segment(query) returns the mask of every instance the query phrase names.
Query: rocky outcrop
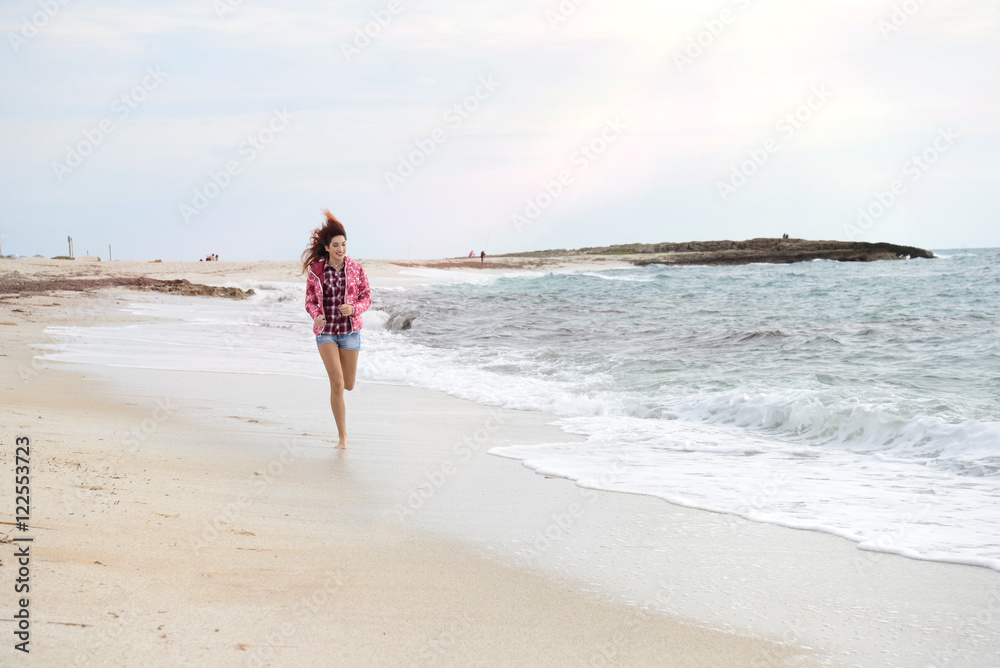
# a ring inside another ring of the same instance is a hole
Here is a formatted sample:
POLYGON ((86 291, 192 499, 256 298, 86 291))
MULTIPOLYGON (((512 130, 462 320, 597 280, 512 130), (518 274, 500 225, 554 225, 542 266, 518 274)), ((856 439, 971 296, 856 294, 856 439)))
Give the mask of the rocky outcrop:
POLYGON ((184 279, 165 280, 143 277, 59 278, 34 278, 15 273, 0 277, 0 294, 13 294, 49 292, 62 290, 67 291, 84 291, 106 287, 127 287, 131 289, 175 293, 190 296, 211 296, 242 300, 254 294, 253 290, 244 290, 234 287, 222 287, 191 283, 184 279))
POLYGON ((199 296, 222 297, 238 300, 244 300, 256 293, 251 289, 245 291, 236 287, 224 287, 190 283, 184 279, 167 280, 145 279, 156 282, 149 285, 130 286, 137 290, 150 290, 171 293, 176 293, 187 296, 199 296))
POLYGON ((564 257, 574 255, 616 256, 620 259, 641 266, 652 264, 698 265, 734 265, 756 263, 792 263, 820 259, 856 262, 934 257, 933 253, 924 249, 887 243, 819 241, 800 239, 757 238, 743 241, 731 241, 727 240, 677 243, 629 244, 568 250, 561 249, 511 254, 507 257, 564 257))

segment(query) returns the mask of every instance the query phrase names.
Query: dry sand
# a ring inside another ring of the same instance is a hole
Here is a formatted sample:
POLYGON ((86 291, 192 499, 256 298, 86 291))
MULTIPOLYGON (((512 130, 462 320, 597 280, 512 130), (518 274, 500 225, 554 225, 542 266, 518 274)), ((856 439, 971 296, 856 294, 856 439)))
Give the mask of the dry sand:
MULTIPOLYGON (((300 262, 245 261, 182 262, 178 261, 118 261, 110 262, 53 260, 41 258, 27 258, 17 261, 0 259, 0 278, 6 275, 19 274, 31 277, 74 277, 143 276, 164 279, 179 278, 214 285, 223 285, 250 279, 261 281, 305 281, 300 262)), ((482 263, 480 259, 454 258, 434 260, 373 260, 359 259, 370 277, 379 281, 394 281, 409 282, 432 277, 439 279, 451 274, 470 272, 500 273, 529 270, 562 271, 585 269, 603 269, 634 266, 621 258, 578 254, 553 258, 533 258, 489 257, 482 263)))
MULTIPOLYGON (((119 309, 129 301, 197 299, 113 289, 0 298, 0 323, 2 373, 0 453, 9 482, 0 485, 0 498, 12 514, 14 438, 31 437, 31 529, 0 531, 4 540, 31 535, 31 655, 15 652, 12 632, 0 654, 1 665, 275 665, 366 665, 995 666, 999 643, 994 614, 1000 607, 1000 574, 984 569, 913 561, 890 555, 861 553, 845 540, 676 507, 650 497, 588 492, 566 481, 537 476, 515 462, 484 453, 492 445, 567 439, 546 414, 495 409, 416 388, 364 382, 348 397, 352 448, 344 453, 332 449, 324 380, 118 369, 38 363, 32 344, 50 341, 44 326, 127 322, 138 318, 119 309), (469 459, 457 456, 456 444, 474 440, 469 459), (274 420, 253 418, 266 405, 274 420)), ((218 284, 255 280, 302 280, 294 263, 104 263, 4 262, 0 271, 44 274, 132 272, 218 284)), ((427 279, 429 269, 365 262, 374 284, 427 279)), ((13 543, 1 550, 5 610, 15 611, 13 543)))

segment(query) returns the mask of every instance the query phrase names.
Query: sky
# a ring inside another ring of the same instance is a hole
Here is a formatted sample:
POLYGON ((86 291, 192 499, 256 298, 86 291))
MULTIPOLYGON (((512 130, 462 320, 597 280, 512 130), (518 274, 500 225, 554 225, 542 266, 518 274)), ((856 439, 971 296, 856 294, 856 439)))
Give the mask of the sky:
POLYGON ((352 258, 417 259, 628 243, 767 237, 884 241, 935 249, 1000 246, 997 187, 1000 182, 1000 4, 995 0, 845 0, 835 3, 806 0, 551 0, 474 3, 451 0, 369 0, 349 3, 302 0, 107 0, 5 0, 0 7, 0 245, 4 254, 63 256, 72 235, 75 253, 126 259, 194 260, 214 252, 224 260, 296 260, 328 208, 345 224, 352 258))

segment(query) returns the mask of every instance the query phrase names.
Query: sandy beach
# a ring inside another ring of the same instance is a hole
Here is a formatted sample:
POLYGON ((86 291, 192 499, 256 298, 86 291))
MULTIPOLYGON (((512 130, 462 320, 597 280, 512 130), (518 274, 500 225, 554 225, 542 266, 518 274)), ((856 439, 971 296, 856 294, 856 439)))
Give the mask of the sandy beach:
MULTIPOLYGON (((57 666, 152 665, 286 666, 453 665, 856 666, 996 666, 1000 660, 1000 573, 983 568, 930 562, 859 550, 846 540, 668 504, 659 498, 585 490, 569 481, 535 474, 516 461, 486 454, 494 446, 568 439, 546 413, 498 409, 419 388, 360 380, 348 399, 352 447, 334 451, 325 379, 293 376, 155 371, 39 361, 50 328, 138 323, 143 317, 122 309, 131 303, 200 299, 112 287, 87 292, 54 290, 0 295, 3 380, 0 455, 9 479, 0 487, 8 523, 14 512, 15 438, 30 437, 30 530, 2 529, 5 624, 16 631, 15 538, 30 536, 30 656, 17 651, 11 631, 0 664, 57 666)), ((139 275, 225 286, 248 281, 303 281, 297 263, 3 261, 0 276, 75 278, 139 275)), ((578 260, 401 262, 363 261, 375 288, 438 280, 472 271, 569 270, 581 267, 578 260)), ((611 268, 616 261, 599 258, 587 267, 611 268)))

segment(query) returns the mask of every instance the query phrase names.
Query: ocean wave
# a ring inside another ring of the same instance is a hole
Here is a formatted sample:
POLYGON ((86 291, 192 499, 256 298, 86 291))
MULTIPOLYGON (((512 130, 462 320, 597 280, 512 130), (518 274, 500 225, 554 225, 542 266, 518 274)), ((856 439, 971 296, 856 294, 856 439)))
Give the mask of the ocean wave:
POLYGON ((361 360, 369 377, 429 387, 470 400, 512 408, 542 410, 569 417, 613 416, 679 420, 739 429, 779 439, 787 445, 824 446, 850 452, 903 459, 965 476, 993 476, 1000 472, 1000 423, 944 417, 950 409, 939 402, 932 406, 890 395, 865 399, 849 396, 853 384, 830 374, 819 374, 817 388, 758 389, 748 385, 721 391, 676 395, 673 387, 653 396, 646 390, 629 391, 615 384, 606 358, 596 357, 587 368, 577 359, 577 368, 566 368, 564 352, 553 346, 517 355, 512 351, 485 350, 460 352, 429 348, 405 339, 400 333, 406 314, 390 315, 377 341, 371 341, 373 355, 361 360))
POLYGON ((644 283, 650 283, 657 279, 653 277, 632 275, 625 273, 601 273, 590 271, 579 271, 577 275, 601 279, 601 280, 644 283))
POLYGON ((863 453, 877 453, 882 456, 931 465, 957 474, 975 476, 994 475, 1000 472, 1000 422, 982 422, 975 420, 949 421, 939 415, 923 414, 919 408, 889 397, 882 402, 846 397, 833 393, 805 389, 756 391, 746 387, 728 391, 697 395, 677 400, 667 405, 667 411, 675 418, 705 423, 732 426, 781 437, 792 441, 820 445, 835 445, 840 449, 863 453))

